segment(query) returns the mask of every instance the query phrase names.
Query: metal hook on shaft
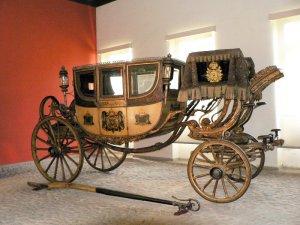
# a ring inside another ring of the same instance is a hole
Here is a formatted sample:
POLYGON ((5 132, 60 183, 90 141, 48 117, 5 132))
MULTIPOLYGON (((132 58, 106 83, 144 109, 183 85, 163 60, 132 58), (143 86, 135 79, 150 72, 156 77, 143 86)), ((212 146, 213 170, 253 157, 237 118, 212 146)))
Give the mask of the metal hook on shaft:
POLYGON ((174 201, 173 204, 174 206, 178 206, 178 211, 173 214, 177 216, 178 216, 186 213, 190 211, 199 211, 200 209, 200 202, 194 199, 188 198, 190 199, 178 199, 177 197, 173 196, 171 197, 176 200, 178 201, 174 201))

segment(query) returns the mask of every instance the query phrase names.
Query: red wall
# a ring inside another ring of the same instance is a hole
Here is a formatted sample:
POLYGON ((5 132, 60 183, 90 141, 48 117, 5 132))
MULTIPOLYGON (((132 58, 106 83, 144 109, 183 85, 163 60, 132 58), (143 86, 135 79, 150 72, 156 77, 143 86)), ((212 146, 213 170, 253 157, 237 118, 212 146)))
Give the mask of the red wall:
POLYGON ((48 95, 56 95, 61 102, 63 96, 60 92, 58 74, 61 66, 64 65, 72 78, 72 66, 92 63, 96 63, 96 10, 94 8, 65 0, 0 0, 0 7, 0 125, 0 165, 32 160, 31 153, 31 134, 35 125, 38 121, 38 108, 41 100, 48 95))

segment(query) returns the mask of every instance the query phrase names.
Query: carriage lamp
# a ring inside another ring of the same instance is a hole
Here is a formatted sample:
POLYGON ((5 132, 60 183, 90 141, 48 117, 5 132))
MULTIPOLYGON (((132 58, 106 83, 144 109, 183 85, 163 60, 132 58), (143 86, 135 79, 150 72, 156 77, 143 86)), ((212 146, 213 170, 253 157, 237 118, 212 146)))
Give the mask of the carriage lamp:
POLYGON ((63 93, 64 97, 64 103, 67 107, 67 97, 66 97, 69 85, 68 73, 64 66, 63 65, 59 73, 60 83, 60 87, 63 93))
POLYGON ((169 55, 164 59, 164 70, 163 77, 164 93, 164 100, 166 104, 168 90, 170 85, 170 82, 173 78, 173 69, 172 64, 173 66, 173 61, 171 57, 171 54, 167 54, 169 55))

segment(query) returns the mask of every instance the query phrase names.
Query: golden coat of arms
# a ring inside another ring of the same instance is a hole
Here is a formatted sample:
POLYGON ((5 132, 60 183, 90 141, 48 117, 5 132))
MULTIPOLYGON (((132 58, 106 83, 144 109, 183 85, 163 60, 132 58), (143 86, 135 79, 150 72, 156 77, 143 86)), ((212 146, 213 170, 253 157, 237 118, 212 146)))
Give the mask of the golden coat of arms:
POLYGON ((208 68, 207 69, 207 73, 206 77, 209 82, 218 82, 222 80, 223 75, 221 67, 217 64, 219 63, 213 61, 213 62, 210 63, 208 68))
POLYGON ((102 128, 108 131, 113 131, 111 132, 119 131, 123 130, 125 126, 124 125, 124 116, 122 112, 123 111, 114 112, 116 111, 111 110, 108 112, 103 111, 102 114, 102 128))

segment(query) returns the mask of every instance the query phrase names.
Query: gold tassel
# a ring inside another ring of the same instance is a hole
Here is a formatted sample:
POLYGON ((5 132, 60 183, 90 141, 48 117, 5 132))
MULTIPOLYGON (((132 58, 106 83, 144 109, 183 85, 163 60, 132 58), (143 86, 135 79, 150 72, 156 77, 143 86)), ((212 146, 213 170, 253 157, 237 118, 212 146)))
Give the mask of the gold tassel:
POLYGON ((188 91, 186 90, 180 90, 179 92, 177 101, 180 102, 186 102, 188 99, 188 91))
POLYGON ((212 87, 208 86, 207 89, 208 96, 206 97, 211 98, 215 97, 214 94, 214 87, 212 87))

